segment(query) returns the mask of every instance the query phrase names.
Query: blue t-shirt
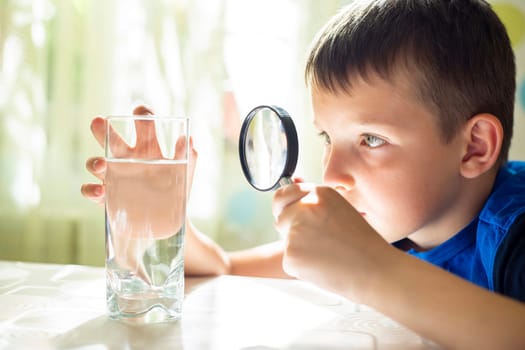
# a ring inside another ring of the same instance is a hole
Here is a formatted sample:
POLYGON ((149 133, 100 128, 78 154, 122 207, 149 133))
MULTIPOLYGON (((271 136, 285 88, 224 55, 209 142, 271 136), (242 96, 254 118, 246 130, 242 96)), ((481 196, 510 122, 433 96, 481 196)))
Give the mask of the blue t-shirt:
POLYGON ((440 245, 430 250, 421 252, 410 249, 408 253, 440 267, 487 289, 501 293, 520 300, 525 301, 525 162, 508 162, 498 173, 491 193, 480 213, 474 220, 458 233, 440 245))

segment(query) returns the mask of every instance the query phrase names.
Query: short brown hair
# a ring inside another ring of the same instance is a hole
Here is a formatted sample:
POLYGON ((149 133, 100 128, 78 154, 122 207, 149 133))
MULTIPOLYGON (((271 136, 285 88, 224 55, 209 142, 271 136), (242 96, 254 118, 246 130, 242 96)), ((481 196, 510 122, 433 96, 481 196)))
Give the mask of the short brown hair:
POLYGON ((375 73, 386 80, 403 67, 415 84, 414 89, 417 97, 439 116, 439 123, 445 142, 449 142, 469 118, 480 113, 489 113, 495 115, 503 125, 504 137, 499 160, 503 162, 507 160, 513 130, 513 118, 516 83, 515 79, 516 71, 514 55, 505 27, 487 2, 480 0, 357 0, 345 8, 327 23, 313 42, 306 65, 305 76, 308 84, 333 92, 350 91, 353 79, 375 73))

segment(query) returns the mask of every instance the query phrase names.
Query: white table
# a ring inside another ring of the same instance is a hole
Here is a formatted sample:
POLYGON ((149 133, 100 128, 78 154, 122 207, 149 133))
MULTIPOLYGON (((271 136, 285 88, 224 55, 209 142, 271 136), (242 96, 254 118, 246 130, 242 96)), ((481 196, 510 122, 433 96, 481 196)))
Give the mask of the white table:
POLYGON ((0 349, 80 349, 87 350, 120 349, 266 349, 427 349, 436 347, 414 333, 370 308, 352 303, 301 281, 225 276, 214 278, 187 278, 182 320, 176 322, 144 326, 134 326, 110 320, 105 316, 105 274, 103 268, 69 265, 32 264, 0 261, 0 349))

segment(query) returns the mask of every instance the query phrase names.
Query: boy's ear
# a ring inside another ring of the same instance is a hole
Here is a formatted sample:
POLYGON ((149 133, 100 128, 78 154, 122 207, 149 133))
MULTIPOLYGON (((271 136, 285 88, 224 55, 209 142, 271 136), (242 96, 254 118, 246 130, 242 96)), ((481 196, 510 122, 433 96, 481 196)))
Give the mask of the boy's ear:
POLYGON ((503 128, 500 121, 494 115, 488 114, 478 114, 471 118, 464 127, 464 138, 466 147, 464 153, 461 164, 461 174, 467 178, 474 178, 488 171, 497 163, 500 153, 503 137, 503 128))

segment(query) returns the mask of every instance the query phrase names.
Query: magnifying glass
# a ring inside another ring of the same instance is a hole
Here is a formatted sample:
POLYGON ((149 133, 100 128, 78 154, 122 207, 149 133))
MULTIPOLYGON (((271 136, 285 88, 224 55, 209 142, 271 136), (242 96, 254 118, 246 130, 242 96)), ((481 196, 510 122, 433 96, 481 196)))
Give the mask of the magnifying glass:
POLYGON ((239 147, 240 162, 245 176, 249 183, 256 189, 260 191, 267 191, 274 190, 284 185, 292 183, 291 177, 296 167, 298 156, 298 141, 296 129, 292 119, 283 108, 272 105, 261 105, 250 111, 243 123, 240 134, 239 147))

